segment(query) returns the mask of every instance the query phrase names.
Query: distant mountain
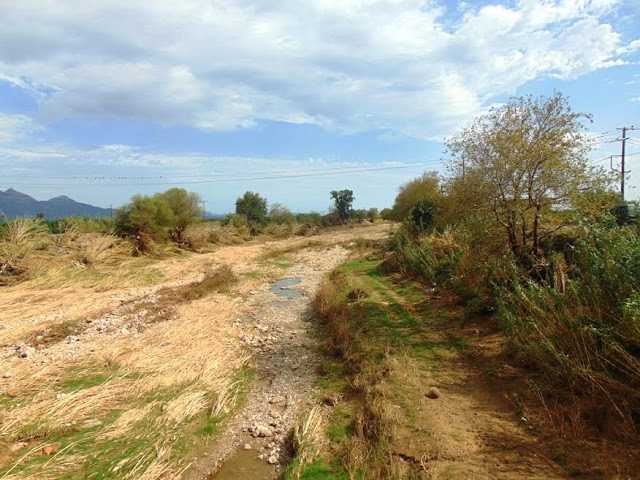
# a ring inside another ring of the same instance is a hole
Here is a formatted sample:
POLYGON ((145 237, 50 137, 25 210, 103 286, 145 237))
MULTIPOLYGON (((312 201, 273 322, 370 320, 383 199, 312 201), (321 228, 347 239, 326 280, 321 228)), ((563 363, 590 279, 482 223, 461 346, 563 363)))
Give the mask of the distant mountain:
POLYGON ((5 191, 0 190, 0 216, 3 215, 10 219, 18 217, 35 217, 38 213, 42 213, 46 219, 54 219, 73 216, 105 217, 110 216, 111 210, 77 202, 66 196, 59 196, 46 201, 39 201, 26 194, 17 191, 11 188, 5 191))

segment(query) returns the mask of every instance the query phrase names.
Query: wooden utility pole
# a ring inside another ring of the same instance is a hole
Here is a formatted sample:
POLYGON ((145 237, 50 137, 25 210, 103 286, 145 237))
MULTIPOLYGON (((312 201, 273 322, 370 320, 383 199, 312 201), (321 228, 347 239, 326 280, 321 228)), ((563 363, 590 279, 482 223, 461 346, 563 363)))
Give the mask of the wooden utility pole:
POLYGON ((621 140, 622 144, 621 149, 621 185, 620 187, 622 200, 624 203, 625 191, 625 154, 626 134, 627 128, 622 126, 622 138, 621 140))
POLYGON ((625 149, 627 137, 627 132, 632 131, 639 130, 633 125, 629 127, 622 127, 618 129, 622 131, 621 144, 621 156, 620 179, 620 190, 623 203, 624 202, 625 192, 625 175, 630 172, 625 170, 625 149))
POLYGON ((205 206, 207 202, 206 200, 201 200, 203 210, 202 213, 202 219, 204 222, 205 218, 205 212, 206 214, 205 206))

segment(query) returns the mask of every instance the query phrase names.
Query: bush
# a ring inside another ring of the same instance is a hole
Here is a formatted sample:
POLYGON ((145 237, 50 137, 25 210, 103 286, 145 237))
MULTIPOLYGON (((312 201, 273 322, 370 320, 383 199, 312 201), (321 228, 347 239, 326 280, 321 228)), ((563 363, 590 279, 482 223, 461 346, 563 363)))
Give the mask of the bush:
POLYGON ((436 172, 425 172, 420 176, 400 186, 390 215, 391 219, 398 221, 404 221, 418 201, 428 199, 436 201, 441 197, 440 193, 439 178, 436 172))
POLYGON ((259 226, 266 224, 267 210, 267 200, 259 195, 258 193, 247 191, 242 197, 238 197, 236 201, 236 215, 244 215, 248 221, 250 225, 259 226))
POLYGON ((576 410, 582 413, 582 417, 571 419, 578 428, 580 421, 590 422, 601 428, 608 428, 611 420, 617 420, 614 424, 624 424, 624 433, 633 433, 640 416, 640 242, 637 231, 632 228, 605 229, 597 226, 583 228, 582 236, 568 255, 556 254, 549 263, 550 274, 538 282, 531 280, 516 283, 511 289, 500 289, 498 296, 500 318, 509 342, 509 350, 521 363, 541 371, 547 389, 563 392, 573 405, 588 402, 598 407, 584 406, 576 410))
POLYGON ((166 200, 159 196, 152 197, 136 195, 132 198, 131 203, 117 210, 115 223, 116 233, 129 238, 134 242, 134 255, 152 252, 154 242, 164 239, 166 235, 166 229, 171 226, 173 219, 173 214, 166 200))
POLYGON ((183 236, 188 226, 197 221, 202 213, 200 206, 201 200, 199 195, 192 192, 188 192, 184 189, 178 188, 172 188, 161 194, 156 195, 160 200, 166 202, 172 214, 169 221, 169 234, 174 241, 179 244, 183 244, 183 236))
POLYGON ((38 219, 18 218, 5 223, 0 224, 0 285, 8 281, 7 277, 19 275, 25 272, 24 262, 36 251, 46 247, 47 241, 47 228, 43 221, 38 219))

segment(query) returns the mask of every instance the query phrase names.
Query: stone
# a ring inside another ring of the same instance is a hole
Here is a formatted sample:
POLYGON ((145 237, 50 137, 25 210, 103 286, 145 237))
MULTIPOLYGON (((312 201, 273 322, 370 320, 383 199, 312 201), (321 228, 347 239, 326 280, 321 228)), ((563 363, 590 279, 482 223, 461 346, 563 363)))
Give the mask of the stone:
POLYGON ((435 387, 431 387, 427 392, 425 395, 429 398, 432 399, 436 399, 440 397, 440 391, 435 387))
POLYGON ((18 442, 14 444, 13 444, 9 447, 9 451, 12 453, 14 453, 27 446, 27 443, 25 442, 18 442))
POLYGON ((278 462, 277 456, 273 455, 269 457, 267 461, 270 465, 276 465, 278 462))
POLYGON ((271 437, 273 434, 272 429, 267 426, 258 426, 255 431, 258 437, 266 438, 267 437, 271 437))
POLYGON ((10 372, 5 372, 2 376, 2 378, 8 379, 6 378, 11 378, 12 374, 10 372))
POLYGON ((27 358, 29 356, 27 351, 23 351, 25 352, 21 352, 19 355, 20 358, 27 358))
POLYGON ((251 445, 247 443, 243 447, 244 450, 249 451, 247 450, 251 450, 253 449, 251 445))

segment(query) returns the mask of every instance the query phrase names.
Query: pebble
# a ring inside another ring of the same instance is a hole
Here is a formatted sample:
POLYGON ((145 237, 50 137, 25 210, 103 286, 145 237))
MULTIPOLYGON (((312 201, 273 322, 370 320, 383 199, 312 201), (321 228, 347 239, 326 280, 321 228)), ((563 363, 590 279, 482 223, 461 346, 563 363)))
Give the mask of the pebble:
POLYGON ((244 445, 243 449, 247 451, 253 449, 251 445, 247 443, 247 444, 244 445))
POLYGON ((440 397, 440 391, 435 387, 431 387, 427 392, 425 395, 429 398, 432 399, 436 399, 440 397))

